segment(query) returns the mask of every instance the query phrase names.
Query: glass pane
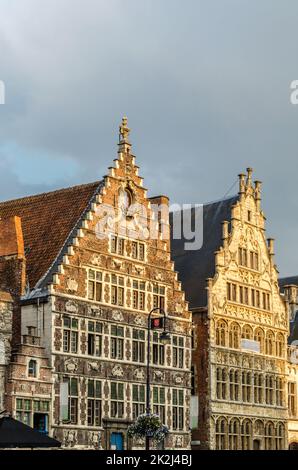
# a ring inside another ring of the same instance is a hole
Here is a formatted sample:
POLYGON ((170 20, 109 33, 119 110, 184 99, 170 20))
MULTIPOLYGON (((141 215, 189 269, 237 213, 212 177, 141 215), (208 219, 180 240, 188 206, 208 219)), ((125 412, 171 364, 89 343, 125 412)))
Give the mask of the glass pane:
POLYGON ((117 327, 117 336, 125 337, 124 336, 124 328, 122 327, 117 327))
POLYGON ((88 380, 88 397, 92 397, 90 398, 94 397, 94 381, 92 380, 88 380))
POLYGON ((124 384, 120 383, 118 385, 118 398, 119 400, 123 400, 124 398, 124 384))
POLYGON ((114 325, 112 325, 111 328, 111 335, 116 336, 117 336, 117 327, 114 325))
POLYGON ((96 398, 101 398, 101 383, 100 381, 96 381, 96 385, 95 394, 96 398))
POLYGON ((165 390, 164 388, 160 388, 160 403, 164 404, 165 402, 165 390))
POLYGON ((70 326, 71 322, 70 317, 64 317, 63 320, 64 327, 69 328, 70 328, 70 326))
POLYGON ((137 385, 133 385, 133 401, 138 401, 138 387, 137 385))
POLYGON ((78 379, 74 378, 71 378, 70 385, 70 394, 73 396, 78 396, 78 379))
POLYGON ((91 269, 89 269, 89 279, 93 280, 94 278, 95 280, 95 271, 91 269))
POLYGON ((23 400, 21 399, 17 399, 16 402, 16 407, 18 410, 22 410, 23 408, 23 400))

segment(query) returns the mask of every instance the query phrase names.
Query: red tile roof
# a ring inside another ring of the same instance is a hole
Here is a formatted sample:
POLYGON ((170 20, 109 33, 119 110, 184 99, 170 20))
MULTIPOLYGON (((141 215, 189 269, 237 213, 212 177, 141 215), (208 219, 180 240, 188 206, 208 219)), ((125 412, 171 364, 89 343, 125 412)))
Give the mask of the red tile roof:
POLYGON ((7 218, 13 216, 19 216, 21 219, 27 263, 27 272, 30 288, 35 287, 36 283, 43 277, 55 260, 65 242, 95 193, 100 183, 98 181, 93 183, 81 185, 41 194, 4 202, 0 202, 0 218, 7 218))

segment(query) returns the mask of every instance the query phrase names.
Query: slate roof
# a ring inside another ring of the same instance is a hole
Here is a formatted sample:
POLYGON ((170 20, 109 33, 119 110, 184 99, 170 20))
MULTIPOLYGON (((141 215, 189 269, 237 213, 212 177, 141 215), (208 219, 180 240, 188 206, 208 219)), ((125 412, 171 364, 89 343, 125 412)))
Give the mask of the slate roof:
POLYGON ((296 341, 298 345, 298 311, 296 311, 295 317, 293 321, 290 321, 290 334, 288 340, 289 345, 295 341, 296 341))
POLYGON ((16 420, 11 417, 2 417, 0 420, 0 448, 45 448, 60 447, 61 443, 55 439, 51 438, 28 426, 21 422, 16 420))
MULTIPOLYGON (((186 299, 189 303, 189 308, 201 307, 205 307, 207 303, 206 279, 214 276, 215 272, 215 261, 214 252, 218 250, 222 244, 222 221, 231 221, 231 208, 238 201, 238 196, 234 196, 229 198, 207 204, 203 206, 203 246, 199 249, 195 251, 185 251, 184 244, 186 240, 183 237, 181 240, 173 239, 173 214, 170 214, 171 234, 171 246, 172 258, 175 263, 175 270, 178 271, 178 277, 182 284, 182 289, 185 291, 186 299)), ((193 225, 195 213, 194 208, 190 210, 193 225)))
POLYGON ((17 216, 21 217, 27 263, 27 272, 30 288, 34 288, 38 282, 47 272, 55 260, 69 236, 80 220, 84 212, 88 209, 90 202, 96 194, 101 182, 97 181, 92 183, 80 185, 10 201, 0 202, 0 218, 5 218, 13 216, 17 216))
POLYGON ((297 285, 298 287, 298 276, 292 276, 288 277, 281 278, 278 280, 279 284, 279 285, 281 289, 282 290, 284 286, 289 285, 297 285))

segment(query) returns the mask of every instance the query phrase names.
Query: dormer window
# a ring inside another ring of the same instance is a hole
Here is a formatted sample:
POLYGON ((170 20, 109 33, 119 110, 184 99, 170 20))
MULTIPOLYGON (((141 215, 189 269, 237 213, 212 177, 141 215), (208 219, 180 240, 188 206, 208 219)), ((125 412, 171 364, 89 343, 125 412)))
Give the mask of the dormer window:
POLYGON ((28 367, 28 377, 36 378, 37 376, 37 364, 36 360, 31 359, 29 362, 28 367))
POLYGON ((250 210, 248 210, 247 215, 248 222, 251 222, 251 216, 252 214, 250 210))

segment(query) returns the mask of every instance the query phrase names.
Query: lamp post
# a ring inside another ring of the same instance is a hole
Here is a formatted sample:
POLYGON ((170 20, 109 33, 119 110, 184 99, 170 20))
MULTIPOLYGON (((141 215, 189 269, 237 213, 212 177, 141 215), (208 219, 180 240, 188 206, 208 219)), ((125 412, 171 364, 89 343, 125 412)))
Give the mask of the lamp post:
MULTIPOLYGON (((158 307, 156 307, 150 311, 148 316, 147 333, 147 373, 146 378, 147 376, 146 385, 146 413, 148 417, 151 413, 150 396, 150 350, 151 352, 150 333, 152 328, 151 321, 153 313, 158 312, 162 314, 162 316, 156 318, 163 318, 163 330, 160 336, 160 340, 165 343, 170 339, 170 334, 166 330, 166 314, 164 310, 158 307)), ((150 436, 146 434, 146 450, 150 450, 150 436)))

